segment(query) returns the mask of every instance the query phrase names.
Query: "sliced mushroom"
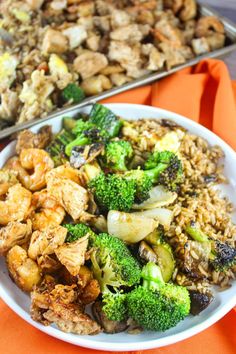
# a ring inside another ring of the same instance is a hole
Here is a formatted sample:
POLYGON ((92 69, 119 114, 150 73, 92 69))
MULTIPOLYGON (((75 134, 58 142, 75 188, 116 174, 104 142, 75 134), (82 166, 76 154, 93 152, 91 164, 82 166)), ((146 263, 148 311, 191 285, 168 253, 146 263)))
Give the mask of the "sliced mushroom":
POLYGON ((208 307, 211 302, 212 302, 213 298, 212 294, 208 293, 204 294, 194 290, 190 290, 189 292, 191 301, 191 306, 190 310, 191 314, 196 315, 197 315, 208 307))
POLYGON ((95 143, 91 145, 79 146, 77 146, 72 149, 72 151, 70 159, 70 164, 75 168, 79 168, 84 165, 84 164, 89 163, 95 159, 103 150, 105 146, 101 143, 95 143))
POLYGON ((144 260, 146 262, 152 262, 157 263, 157 256, 150 246, 144 241, 141 241, 140 245, 139 246, 138 253, 140 258, 144 260))
POLYGON ((128 321, 114 321, 110 320, 107 318, 102 310, 102 303, 101 301, 97 301, 93 304, 92 309, 92 311, 96 321, 101 325, 104 330, 105 334, 106 333, 112 334, 122 332, 128 327, 127 322, 128 321))

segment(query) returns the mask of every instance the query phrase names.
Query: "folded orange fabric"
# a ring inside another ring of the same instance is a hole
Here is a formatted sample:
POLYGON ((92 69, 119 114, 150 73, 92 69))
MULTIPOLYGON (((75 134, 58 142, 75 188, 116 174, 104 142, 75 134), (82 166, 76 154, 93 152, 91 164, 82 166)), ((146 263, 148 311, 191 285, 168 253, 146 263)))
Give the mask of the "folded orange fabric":
MULTIPOLYGON (((196 66, 182 71, 151 85, 126 92, 106 100, 104 102, 136 103, 156 106, 182 114, 206 126, 217 134, 236 149, 236 83, 231 82, 226 66, 223 62, 216 60, 205 60, 196 66)), ((70 354, 79 353, 84 354, 97 353, 91 350, 77 347, 60 341, 44 334, 27 324, 10 310, 1 300, 0 302, 0 353, 13 354, 70 354)), ((220 321, 205 331, 187 340, 167 347, 145 351, 148 354, 153 354, 157 353, 164 354, 234 354, 236 345, 235 331, 236 327, 236 312, 232 311, 220 321)), ((136 354, 142 354, 139 350, 136 354)), ((97 352, 101 354, 106 352, 97 352)))

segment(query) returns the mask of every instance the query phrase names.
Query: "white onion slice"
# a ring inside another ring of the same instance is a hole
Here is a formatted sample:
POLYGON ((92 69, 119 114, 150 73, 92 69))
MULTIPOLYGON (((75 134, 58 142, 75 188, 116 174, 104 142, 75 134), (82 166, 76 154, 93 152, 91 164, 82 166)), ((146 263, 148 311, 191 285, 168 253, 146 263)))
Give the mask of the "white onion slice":
POLYGON ((168 205, 174 202, 174 201, 177 197, 177 193, 166 190, 163 186, 159 185, 151 189, 149 193, 150 195, 149 199, 140 204, 134 204, 131 209, 137 209, 135 210, 144 209, 152 209, 168 205))
POLYGON ((157 220, 146 217, 139 215, 117 211, 109 211, 107 218, 108 233, 117 237, 128 243, 136 243, 142 240, 156 228, 159 224, 157 220))
POLYGON ((157 220, 158 222, 166 228, 169 228, 174 216, 173 211, 166 208, 155 208, 153 209, 146 210, 139 212, 134 212, 133 214, 142 216, 157 220))

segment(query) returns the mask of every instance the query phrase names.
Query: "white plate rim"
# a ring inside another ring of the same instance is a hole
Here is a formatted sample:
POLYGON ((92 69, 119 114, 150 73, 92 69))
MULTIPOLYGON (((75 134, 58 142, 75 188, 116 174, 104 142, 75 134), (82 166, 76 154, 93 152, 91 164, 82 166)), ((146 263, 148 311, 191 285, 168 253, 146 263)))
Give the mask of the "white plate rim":
MULTIPOLYGON (((7 293, 0 283, 0 296, 5 303, 17 314, 23 319, 30 324, 41 331, 51 336, 75 345, 97 350, 116 351, 124 351, 143 350, 161 347, 173 344, 186 339, 208 328, 227 314, 236 304, 236 294, 219 310, 214 313, 205 321, 179 333, 170 335, 163 338, 160 338, 143 342, 131 343, 112 342, 112 347, 107 347, 106 342, 93 341, 87 337, 72 335, 61 331, 50 326, 46 327, 32 320, 28 313, 21 308, 7 293)), ((111 103, 109 104, 105 104, 108 108, 113 109, 126 108, 143 109, 145 106, 145 110, 150 112, 150 119, 151 117, 151 112, 155 111, 164 116, 168 116, 172 120, 183 126, 191 126, 206 133, 208 136, 212 136, 217 143, 219 145, 232 156, 236 164, 236 153, 231 147, 218 136, 206 128, 194 121, 188 118, 173 112, 155 107, 136 104, 118 103, 111 103)), ((1 151, 0 156, 9 148, 10 143, 1 151)), ((36 129, 40 127, 40 123, 32 128, 36 129)), ((84 111, 85 107, 79 109, 77 113, 80 111, 84 111)), ((46 124, 50 124, 49 120, 46 124)), ((88 106, 87 109, 92 106, 88 106)))

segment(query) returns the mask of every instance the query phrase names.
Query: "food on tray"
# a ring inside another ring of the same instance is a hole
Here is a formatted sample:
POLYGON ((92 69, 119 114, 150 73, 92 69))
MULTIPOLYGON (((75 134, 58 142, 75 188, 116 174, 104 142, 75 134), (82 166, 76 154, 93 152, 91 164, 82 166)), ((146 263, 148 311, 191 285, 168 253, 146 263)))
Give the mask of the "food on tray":
POLYGON ((85 96, 96 95, 115 86, 119 86, 156 71, 165 70, 184 63, 194 57, 223 47, 225 43, 225 27, 218 18, 213 16, 199 17, 196 1, 152 0, 147 1, 137 0, 123 1, 83 0, 42 0, 38 1, 30 0, 24 1, 2 0, 0 6, 0 29, 9 35, 0 37, 0 121, 1 127, 42 117, 60 107, 81 102, 85 96))
POLYGON ((50 127, 45 126, 36 134, 26 130, 18 134, 15 155, 8 160, 0 172, 1 199, 0 204, 0 255, 5 256, 9 275, 19 288, 31 295, 31 315, 34 320, 47 325, 54 323, 63 331, 79 334, 115 333, 126 330, 130 332, 144 330, 164 331, 176 325, 190 314, 197 315, 213 301, 212 284, 226 289, 235 278, 236 264, 236 252, 235 243, 236 227, 231 220, 232 204, 225 198, 221 197, 214 186, 227 182, 219 162, 224 154, 218 146, 211 146, 203 139, 190 133, 172 121, 147 119, 128 121, 118 117, 105 106, 95 103, 89 115, 80 114, 75 118, 64 117, 62 130, 53 136, 50 127), (88 310, 87 305, 92 305, 92 316, 88 310))

